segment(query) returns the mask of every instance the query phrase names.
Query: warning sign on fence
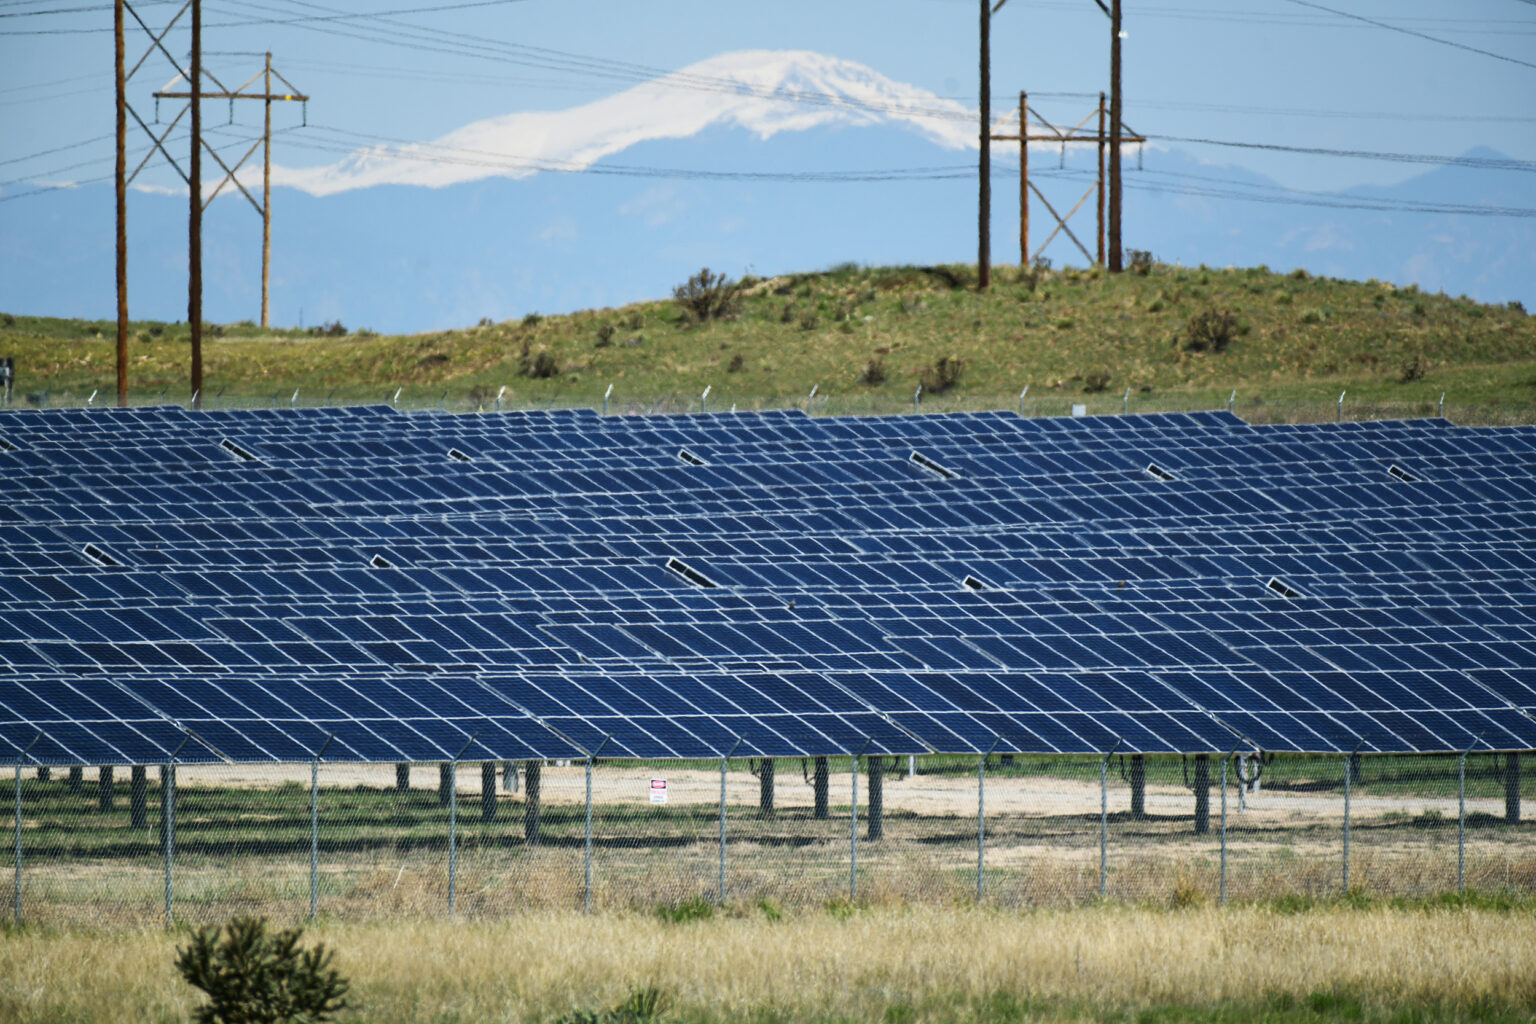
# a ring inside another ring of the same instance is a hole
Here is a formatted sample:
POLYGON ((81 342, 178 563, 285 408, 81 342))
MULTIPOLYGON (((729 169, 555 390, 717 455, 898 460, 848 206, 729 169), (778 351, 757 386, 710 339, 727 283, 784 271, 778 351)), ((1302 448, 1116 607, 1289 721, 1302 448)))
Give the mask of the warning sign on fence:
POLYGON ((667 790, 667 781, 663 779, 652 778, 650 781, 650 803, 655 804, 666 804, 668 801, 667 790))

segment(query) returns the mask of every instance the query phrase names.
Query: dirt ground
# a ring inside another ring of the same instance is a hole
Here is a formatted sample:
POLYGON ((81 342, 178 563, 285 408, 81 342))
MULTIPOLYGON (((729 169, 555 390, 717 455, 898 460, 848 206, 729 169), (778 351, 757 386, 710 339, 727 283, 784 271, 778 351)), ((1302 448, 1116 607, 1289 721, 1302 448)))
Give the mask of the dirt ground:
MULTIPOLYGON (((593 800, 604 805, 650 805, 652 778, 665 778, 668 804, 719 806, 720 773, 693 769, 659 769, 610 763, 593 769, 593 800)), ((1025 779, 992 775, 986 780, 985 801, 987 817, 1013 815, 1074 815, 1099 812, 1101 795, 1097 780, 1075 780, 1041 776, 1025 779)), ((978 801, 976 776, 922 775, 908 778, 900 771, 885 774, 883 791, 885 810, 929 816, 975 817, 978 801)), ((1344 808, 1341 796, 1266 790, 1244 796, 1241 809, 1235 782, 1228 787, 1228 822, 1236 826, 1299 827, 1311 822, 1342 821, 1344 808)), ((184 786, 243 786, 256 788, 310 784, 310 766, 300 765, 187 766, 177 769, 178 784, 184 786)), ((1429 813, 1454 822, 1459 811, 1456 798, 1373 795, 1368 792, 1352 794, 1351 817, 1363 819, 1393 814, 1415 817, 1429 813)), ((325 788, 392 787, 396 779, 393 765, 330 764, 320 767, 320 786, 325 788)), ((541 798, 545 804, 582 803, 585 799, 585 768, 580 763, 547 765, 542 771, 541 798)), ((780 760, 774 789, 777 808, 811 807, 815 795, 796 760, 780 760)), ((1148 784, 1145 809, 1152 817, 1192 815, 1195 797, 1188 788, 1148 784)), ((729 806, 755 806, 759 798, 759 780, 747 771, 732 770, 725 781, 729 806)), ((1109 779, 1108 808, 1111 814, 1129 812, 1130 788, 1113 773, 1109 779)), ((479 798, 480 784, 478 765, 464 765, 457 774, 457 788, 463 799, 479 798)), ((435 790, 439 782, 436 765, 417 765, 411 769, 411 788, 435 790)), ((830 776, 831 802, 846 805, 851 795, 850 776, 845 771, 830 776)), ((1503 799, 1466 799, 1466 812, 1502 816, 1503 799)), ((1211 791, 1211 815, 1220 814, 1219 776, 1211 791)), ((868 802, 868 777, 859 777, 859 804, 868 802)), ((522 797, 502 785, 503 777, 498 771, 498 789, 503 799, 522 797)))

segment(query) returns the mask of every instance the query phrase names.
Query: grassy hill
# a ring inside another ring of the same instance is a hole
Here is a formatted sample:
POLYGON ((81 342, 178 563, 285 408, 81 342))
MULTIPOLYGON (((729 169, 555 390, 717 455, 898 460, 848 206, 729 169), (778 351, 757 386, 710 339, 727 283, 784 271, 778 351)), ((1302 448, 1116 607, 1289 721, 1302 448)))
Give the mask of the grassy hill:
MULTIPOLYGON (((1059 415, 1078 402, 1097 412, 1220 407, 1236 389, 1236 410, 1250 420, 1333 418, 1339 393, 1346 390, 1345 417, 1432 414, 1443 391, 1447 415, 1461 422, 1536 422, 1536 321, 1517 305, 1496 306, 1369 281, 1361 283, 1250 269, 1142 265, 1134 272, 1000 268, 989 294, 976 293, 974 267, 855 267, 744 282, 736 316, 700 322, 671 299, 410 336, 350 333, 340 324, 308 330, 211 325, 204 333, 205 402, 237 405, 304 404, 387 401, 401 387, 400 407, 492 408, 504 386, 503 407, 599 405, 611 383, 614 411, 698 409, 706 385, 712 410, 802 406, 815 385, 820 413, 910 411, 916 386, 924 384, 923 410, 1017 406, 1027 384, 1026 413, 1059 415)), ((16 404, 78 405, 99 388, 98 404, 113 401, 115 323, 0 315, 0 354, 17 357, 16 404)), ((133 403, 189 400, 186 326, 136 321, 130 336, 130 377, 133 403)))

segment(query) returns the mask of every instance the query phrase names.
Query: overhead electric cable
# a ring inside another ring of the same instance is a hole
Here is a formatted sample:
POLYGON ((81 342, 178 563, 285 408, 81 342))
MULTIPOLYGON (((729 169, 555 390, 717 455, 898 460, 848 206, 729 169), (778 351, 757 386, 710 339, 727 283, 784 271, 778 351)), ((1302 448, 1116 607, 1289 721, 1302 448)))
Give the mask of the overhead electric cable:
POLYGON ((1251 149, 1406 163, 1447 165, 1470 168, 1527 172, 1536 171, 1536 162, 1509 158, 1475 157, 1451 157, 1439 155, 1332 149, 1321 147, 1308 147, 1204 138, 1148 134, 1148 140, 1251 149))
POLYGON ((1516 58, 1423 33, 1416 30, 1328 7, 1306 0, 1288 0, 1293 4, 1321 11, 1341 17, 1354 20, 1380 28, 1481 55, 1509 63, 1536 69, 1536 64, 1516 58))

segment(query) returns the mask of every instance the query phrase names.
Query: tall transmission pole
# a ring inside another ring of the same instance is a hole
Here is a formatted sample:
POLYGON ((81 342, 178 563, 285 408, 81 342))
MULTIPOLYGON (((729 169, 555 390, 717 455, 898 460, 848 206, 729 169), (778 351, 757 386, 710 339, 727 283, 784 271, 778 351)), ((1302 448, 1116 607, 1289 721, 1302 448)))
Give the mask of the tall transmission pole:
POLYGON ((124 0, 114 0, 115 90, 115 124, 116 144, 115 167, 116 249, 115 266, 117 308, 116 370, 117 405, 127 407, 127 349, 128 327, 126 213, 126 93, 124 25, 124 0))
MULTIPOLYGON (((202 203, 205 209, 222 191, 226 185, 232 185, 244 195, 263 220, 261 307, 261 326, 269 326, 270 243, 271 233, 271 104, 275 101, 293 101, 307 104, 309 97, 299 91, 279 72, 272 70, 271 53, 267 52, 263 68, 233 91, 209 74, 217 86, 217 91, 198 91, 197 95, 204 99, 222 99, 230 101, 232 108, 234 100, 259 100, 264 102, 264 126, 262 136, 232 165, 225 162, 213 148, 205 147, 226 174, 202 203), (263 197, 259 203, 238 179, 237 173, 259 146, 264 149, 263 166, 263 197), (273 93, 271 86, 274 75, 289 91, 282 93, 273 93), (261 91, 245 91, 260 82, 261 91)), ((194 92, 160 91, 153 94, 156 99, 191 99, 194 92)))
MULTIPOLYGON (((1105 96, 1100 92, 1097 106, 1074 125, 1059 127, 1043 117, 1029 105, 1027 92, 1020 92, 1018 112, 1018 134, 999 133, 991 135, 992 141, 1018 141, 1020 146, 1020 266, 1027 267, 1042 254, 1059 233, 1064 233, 1078 248, 1089 263, 1105 264, 1105 151, 1108 138, 1105 122, 1105 96), (1061 146, 1064 156, 1067 145, 1093 142, 1097 143, 1098 177, 1072 208, 1063 214, 1056 209, 1030 178, 1028 146, 1029 142, 1049 142, 1061 146), (1096 196, 1097 218, 1097 258, 1067 224, 1091 196, 1096 196), (1032 254, 1029 241, 1029 199, 1031 192, 1057 224, 1044 241, 1032 254), (1089 122, 1096 122, 1096 128, 1089 134, 1089 122), (1031 114, 1038 126, 1031 128, 1031 114)), ((1145 137, 1121 125, 1121 142, 1145 144, 1145 137)))
POLYGON ((269 327, 269 289, 271 206, 271 54, 269 50, 265 55, 264 82, 264 125, 263 196, 262 209, 263 221, 260 326, 264 328, 269 327))
POLYGON ((189 81, 191 125, 191 150, 189 166, 189 288, 188 315, 191 355, 191 387, 193 391, 193 408, 200 408, 203 375, 201 337, 202 315, 201 234, 203 206, 201 192, 201 150, 202 146, 200 102, 202 88, 201 65, 201 0, 191 0, 191 52, 189 81))
POLYGON ((990 19, 1008 0, 980 0, 979 107, 979 191, 978 214, 978 290, 986 291, 990 284, 990 202, 991 198, 990 179, 991 106, 990 99, 990 19))
POLYGON ((1121 223, 1122 187, 1121 176, 1121 129, 1123 112, 1121 78, 1121 0, 1111 0, 1111 66, 1109 200, 1108 249, 1108 270, 1114 274, 1123 270, 1121 223))
POLYGON ((990 73, 990 36, 991 0, 980 0, 980 30, 979 85, 980 127, 978 233, 978 289, 984 291, 989 288, 990 280, 990 73))

